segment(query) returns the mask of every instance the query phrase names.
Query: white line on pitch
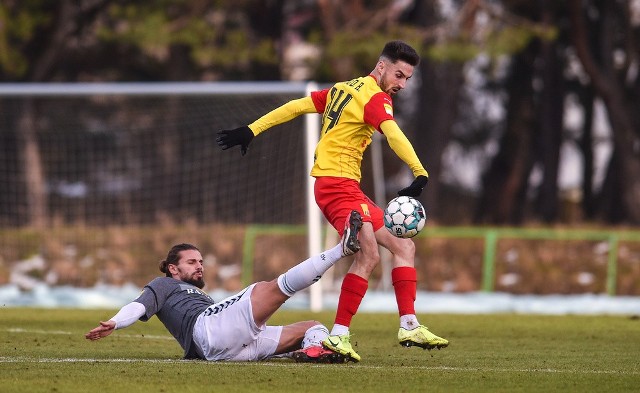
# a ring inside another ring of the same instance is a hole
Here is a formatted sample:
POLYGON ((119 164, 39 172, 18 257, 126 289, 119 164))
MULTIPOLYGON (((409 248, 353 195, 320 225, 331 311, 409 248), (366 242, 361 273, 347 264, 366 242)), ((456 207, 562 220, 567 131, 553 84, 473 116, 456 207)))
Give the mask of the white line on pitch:
MULTIPOLYGON (((55 335, 73 335, 77 333, 66 331, 47 330, 35 329, 12 328, 9 328, 5 331, 12 333, 38 334, 55 335)), ((142 334, 138 335, 122 334, 116 333, 111 337, 134 338, 160 339, 163 340, 174 340, 174 338, 169 336, 151 335, 142 334)))
MULTIPOLYGON (((145 359, 123 358, 100 359, 98 358, 44 358, 22 357, 0 357, 0 363, 162 363, 166 364, 195 363, 206 365, 225 366, 230 366, 237 365, 239 362, 210 362, 195 360, 169 359, 145 359)), ((455 367, 445 366, 402 366, 403 369, 412 369, 436 371, 467 372, 491 372, 504 373, 515 372, 519 373, 582 374, 627 375, 640 375, 640 371, 602 370, 567 370, 546 368, 520 369, 496 368, 455 367)), ((272 367, 289 367, 293 366, 308 367, 343 367, 346 365, 340 364, 324 364, 320 365, 291 363, 292 362, 265 361, 267 362, 250 362, 252 365, 272 367)), ((348 366, 367 369, 387 369, 387 366, 376 366, 361 364, 348 366)), ((249 362, 242 362, 243 365, 249 362)))

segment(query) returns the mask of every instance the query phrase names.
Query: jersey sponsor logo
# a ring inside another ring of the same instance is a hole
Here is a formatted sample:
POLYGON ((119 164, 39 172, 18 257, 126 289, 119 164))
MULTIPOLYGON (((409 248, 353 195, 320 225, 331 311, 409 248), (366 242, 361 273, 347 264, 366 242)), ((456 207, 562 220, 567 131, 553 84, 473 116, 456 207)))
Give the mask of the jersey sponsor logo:
POLYGON ((363 213, 363 215, 367 216, 371 216, 370 215, 369 209, 367 204, 362 204, 360 205, 363 213))
POLYGON ((204 296, 209 297, 206 293, 193 286, 189 284, 180 284, 180 289, 185 292, 189 294, 196 294, 204 296))

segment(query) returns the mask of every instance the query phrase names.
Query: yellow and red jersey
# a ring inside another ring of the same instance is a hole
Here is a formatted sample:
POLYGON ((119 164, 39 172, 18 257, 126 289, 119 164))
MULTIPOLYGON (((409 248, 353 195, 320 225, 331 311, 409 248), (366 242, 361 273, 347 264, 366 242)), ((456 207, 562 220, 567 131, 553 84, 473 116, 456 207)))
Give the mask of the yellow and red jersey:
POLYGON ((380 89, 375 78, 370 75, 343 82, 337 83, 329 89, 313 92, 310 97, 294 100, 274 110, 248 126, 256 135, 273 126, 292 119, 300 114, 317 112, 322 114, 322 127, 320 140, 315 150, 314 165, 310 174, 315 177, 329 176, 347 178, 360 181, 361 177, 360 169, 364 151, 371 142, 373 134, 377 130, 384 133, 391 148, 411 169, 415 176, 428 174, 420 162, 411 144, 399 128, 393 117, 393 107, 391 97, 380 89))

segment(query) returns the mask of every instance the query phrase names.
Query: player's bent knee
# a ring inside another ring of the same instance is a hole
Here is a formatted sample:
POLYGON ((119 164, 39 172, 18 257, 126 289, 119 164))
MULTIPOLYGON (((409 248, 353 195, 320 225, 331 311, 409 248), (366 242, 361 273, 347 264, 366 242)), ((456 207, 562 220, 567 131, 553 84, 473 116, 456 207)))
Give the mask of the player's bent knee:
POLYGON ((356 260, 360 260, 361 263, 375 267, 379 263, 381 258, 379 252, 377 243, 370 244, 363 245, 360 252, 356 256, 356 260))
POLYGON ((402 248, 406 253, 412 255, 412 257, 415 253, 416 247, 414 241, 410 239, 401 239, 399 240, 403 240, 403 244, 402 248))
POLYGON ((363 254, 358 253, 354 262, 355 273, 360 275, 363 277, 368 277, 378 264, 380 261, 380 255, 376 252, 374 256, 363 254))
POLYGON ((393 254, 403 259, 412 260, 415 254, 416 247, 414 242, 411 239, 395 238, 389 250, 393 254))

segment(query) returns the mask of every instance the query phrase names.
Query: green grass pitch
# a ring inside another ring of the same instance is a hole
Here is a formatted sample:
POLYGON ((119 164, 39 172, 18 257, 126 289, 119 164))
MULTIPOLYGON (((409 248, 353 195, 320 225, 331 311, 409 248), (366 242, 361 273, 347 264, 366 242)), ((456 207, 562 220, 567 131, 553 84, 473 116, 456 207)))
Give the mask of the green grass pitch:
MULTIPOLYGON (((1 307, 0 312, 0 391, 4 393, 17 392, 69 392, 107 391, 131 393, 142 392, 367 392, 640 392, 640 318, 627 316, 585 316, 495 315, 453 315, 427 314, 418 316, 435 333, 451 340, 449 348, 431 351, 399 346, 396 339, 398 319, 396 315, 363 313, 356 316, 352 325, 353 342, 362 358, 362 362, 336 365, 297 364, 289 360, 274 360, 255 363, 220 363, 181 360, 181 349, 155 317, 148 323, 139 322, 95 343, 84 339, 84 333, 114 314, 116 310, 94 310, 11 308, 1 307)), ((317 319, 331 326, 333 312, 313 313, 281 310, 272 320, 273 324, 283 324, 306 319, 317 319)))

